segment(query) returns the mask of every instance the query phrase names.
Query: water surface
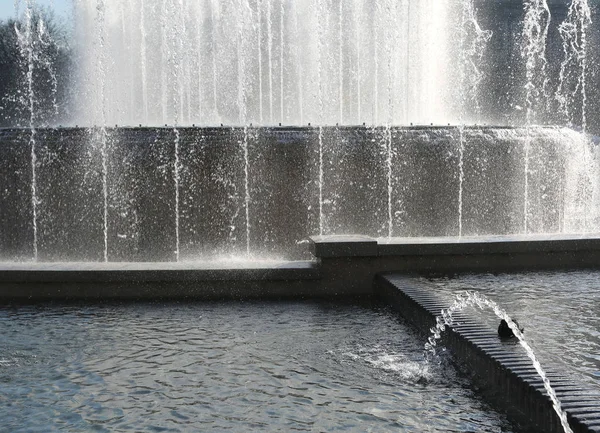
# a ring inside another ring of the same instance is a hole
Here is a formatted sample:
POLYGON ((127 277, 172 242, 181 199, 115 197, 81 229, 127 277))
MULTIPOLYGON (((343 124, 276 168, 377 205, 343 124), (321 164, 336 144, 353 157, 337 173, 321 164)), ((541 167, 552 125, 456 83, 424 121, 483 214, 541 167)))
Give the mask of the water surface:
POLYGON ((387 309, 361 305, 336 305, 329 303, 297 302, 289 303, 255 303, 52 305, 1 307, 0 312, 0 406, 1 432, 165 431, 324 431, 425 432, 470 431, 487 432, 514 431, 503 416, 493 412, 473 394, 468 383, 446 362, 432 367, 424 363, 422 353, 424 340, 387 309))
MULTIPOLYGON (((543 366, 551 366, 591 385, 600 387, 600 271, 578 271, 574 272, 536 272, 494 275, 490 274, 466 275, 453 278, 437 278, 432 280, 440 291, 447 293, 457 293, 466 289, 479 291, 495 301, 525 328, 524 336, 536 353, 543 366)), ((485 320, 491 327, 496 328, 499 322, 491 312, 483 314, 470 307, 468 310, 485 320)))

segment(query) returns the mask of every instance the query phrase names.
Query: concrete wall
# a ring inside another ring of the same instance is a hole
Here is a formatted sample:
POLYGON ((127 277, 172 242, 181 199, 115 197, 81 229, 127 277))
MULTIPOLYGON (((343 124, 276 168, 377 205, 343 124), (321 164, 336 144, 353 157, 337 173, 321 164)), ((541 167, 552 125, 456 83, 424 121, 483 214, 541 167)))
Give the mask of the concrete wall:
MULTIPOLYGON (((369 128, 365 127, 283 128, 221 128, 118 128, 106 130, 77 128, 37 130, 35 134, 38 260, 45 261, 100 261, 104 254, 104 234, 103 151, 107 157, 107 234, 108 256, 110 261, 171 261, 176 259, 175 147, 177 142, 179 166, 179 242, 181 259, 245 256, 248 231, 251 255, 262 258, 277 257, 300 259, 309 257, 302 242, 311 235, 357 233, 375 237, 387 237, 391 222, 392 236, 450 236, 458 234, 461 196, 463 235, 516 234, 523 230, 524 160, 525 131, 511 128, 468 128, 462 132, 456 127, 369 128), (249 226, 247 231, 245 177, 248 170, 249 226), (322 189, 320 186, 320 147, 322 151, 322 189), (247 166, 244 158, 245 142, 248 152, 247 166)), ((27 260, 33 256, 33 226, 31 130, 0 129, 0 260, 27 260)), ((572 132, 549 128, 530 131, 529 232, 557 232, 564 229, 564 207, 583 195, 576 191, 568 197, 564 189, 570 174, 568 162, 578 161, 573 148, 578 136, 572 132)))

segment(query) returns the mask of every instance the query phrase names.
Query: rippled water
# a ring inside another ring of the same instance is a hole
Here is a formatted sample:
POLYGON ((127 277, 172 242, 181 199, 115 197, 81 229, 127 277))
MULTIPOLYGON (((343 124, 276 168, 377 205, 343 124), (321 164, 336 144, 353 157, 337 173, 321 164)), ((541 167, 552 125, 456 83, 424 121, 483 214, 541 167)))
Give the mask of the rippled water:
MULTIPOLYGON (((516 318, 525 329, 524 336, 531 345, 542 363, 547 366, 552 366, 594 386, 600 386, 600 271, 578 271, 576 272, 539 272, 493 275, 488 274, 476 275, 467 275, 451 278, 437 278, 432 280, 442 292, 455 293, 465 289, 476 289, 501 305, 511 317, 516 318)), ((497 320, 493 314, 485 314, 469 309, 474 314, 486 321, 491 327, 497 327, 497 320)))
POLYGON ((0 307, 0 432, 91 431, 364 431, 385 432, 464 431, 499 432, 513 429, 502 416, 492 411, 473 394, 467 382, 445 363, 430 367, 422 361, 423 340, 388 310, 364 305, 336 305, 328 303, 296 302, 290 303, 127 304, 123 305, 57 305, 0 307))

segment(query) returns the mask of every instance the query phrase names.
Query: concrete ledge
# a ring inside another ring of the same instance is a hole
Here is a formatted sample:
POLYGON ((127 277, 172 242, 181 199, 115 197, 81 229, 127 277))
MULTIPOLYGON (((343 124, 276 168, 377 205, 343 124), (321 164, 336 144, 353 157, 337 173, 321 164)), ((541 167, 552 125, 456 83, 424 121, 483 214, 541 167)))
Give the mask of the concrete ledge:
POLYGON ((24 301, 54 299, 115 299, 182 298, 207 299, 234 298, 328 296, 333 295, 314 281, 320 279, 320 267, 316 261, 296 261, 292 262, 192 262, 170 263, 166 262, 152 263, 0 263, 0 298, 24 301))
POLYGON ((340 257, 397 256, 433 256, 466 255, 519 254, 563 253, 600 250, 600 234, 587 234, 583 235, 571 234, 535 234, 533 235, 473 236, 465 237, 406 237, 384 238, 377 239, 359 235, 346 235, 314 236, 310 238, 311 244, 311 252, 317 257, 325 258, 340 257))
POLYGON ((304 261, 235 261, 119 263, 46 263, 18 262, 0 263, 0 299, 18 299, 25 300, 74 298, 79 299, 129 298, 134 299, 159 298, 186 298, 209 299, 218 298, 368 296, 373 295, 373 279, 378 273, 390 271, 408 273, 502 272, 553 269, 598 268, 600 264, 600 236, 553 235, 444 238, 409 238, 377 239, 361 236, 314 236, 309 244, 316 260, 304 261))
POLYGON ((390 271, 414 274, 477 272, 498 272, 595 268, 600 267, 600 235, 531 235, 468 237, 405 238, 377 239, 361 236, 320 236, 311 238, 311 250, 321 264, 321 276, 325 284, 338 291, 351 290, 359 293, 372 294, 372 282, 376 274, 390 271))
POLYGON ((109 282, 176 282, 195 281, 296 280, 319 279, 320 271, 317 261, 293 261, 291 262, 116 262, 100 263, 96 262, 40 263, 0 263, 0 281, 25 283, 76 282, 104 281, 109 282))
MULTIPOLYGON (((502 341, 497 335, 496 331, 474 321, 463 315, 458 315, 456 325, 442 335, 442 343, 452 351, 452 355, 467 365, 475 381, 489 400, 498 408, 505 411, 514 419, 531 427, 536 431, 553 432, 563 432, 560 422, 544 389, 543 384, 521 347, 513 341, 502 341)), ((450 305, 451 300, 438 297, 426 283, 398 274, 379 274, 375 281, 375 289, 377 294, 388 302, 425 334, 429 335, 429 329, 435 325, 435 316, 450 305)), ((549 369, 545 368, 558 396, 567 412, 570 425, 574 432, 600 432, 600 392, 588 389, 567 379, 563 375, 549 369)))
POLYGON ((574 252, 600 250, 600 235, 579 235, 545 234, 543 235, 515 235, 471 237, 441 237, 419 238, 394 238, 381 240, 378 245, 378 254, 384 256, 402 256, 419 255, 423 256, 436 255, 460 255, 521 254, 567 252, 574 252))
POLYGON ((315 257, 323 258, 344 257, 369 257, 378 255, 378 244, 376 240, 367 236, 355 235, 336 235, 334 236, 314 236, 310 238, 311 252, 315 257))

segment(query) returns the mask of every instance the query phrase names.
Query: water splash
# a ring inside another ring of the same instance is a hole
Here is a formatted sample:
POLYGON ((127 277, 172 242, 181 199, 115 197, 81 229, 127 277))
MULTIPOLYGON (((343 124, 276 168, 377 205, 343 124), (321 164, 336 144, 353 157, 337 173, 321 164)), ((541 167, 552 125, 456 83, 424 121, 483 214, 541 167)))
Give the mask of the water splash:
MULTIPOLYGON (((391 373, 395 376, 405 381, 416 383, 430 382, 435 379, 434 371, 431 364, 417 359, 412 359, 404 353, 395 352, 384 346, 377 344, 373 346, 367 346, 349 347, 344 350, 341 355, 352 360, 365 363, 376 369, 391 373)), ((329 354, 338 355, 333 351, 328 351, 329 354)))
POLYGON ((32 217, 33 239, 32 243, 33 255, 33 259, 37 262, 38 256, 38 211, 37 207, 39 202, 37 192, 37 178, 36 131, 37 114, 36 111, 36 96, 34 90, 34 72, 36 68, 38 50, 35 38, 34 10, 35 4, 35 0, 26 0, 24 16, 24 28, 19 28, 18 24, 15 26, 21 59, 24 64, 26 87, 26 96, 23 102, 29 113, 29 122, 30 136, 29 140, 31 160, 31 195, 32 217))
POLYGON ((462 237, 463 229, 463 195, 464 173, 464 153, 465 147, 464 126, 458 126, 459 138, 459 183, 458 206, 458 226, 459 224, 458 234, 459 238, 462 237))
POLYGON ((599 204, 600 193, 597 181, 600 175, 600 166, 596 147, 591 141, 588 135, 564 128, 561 133, 567 155, 565 163, 565 177, 563 185, 564 194, 562 232, 581 233, 594 231, 598 220, 599 204))
POLYGON ((250 232, 251 228, 250 223, 250 210, 251 198, 249 186, 249 167, 250 163, 249 159, 248 138, 249 140, 248 128, 246 125, 243 130, 243 140, 242 144, 244 155, 244 203, 245 217, 246 239, 246 256, 250 258, 250 232))
POLYGON ((279 47, 280 57, 279 61, 280 73, 280 122, 284 122, 284 109, 285 103, 284 92, 285 94, 284 85, 284 59, 285 47, 284 43, 285 25, 285 2, 282 0, 280 3, 280 16, 279 47))
POLYGON ((339 1, 339 5, 338 28, 338 64, 339 86, 339 93, 338 97, 339 101, 339 123, 343 125, 344 118, 343 113, 344 109, 344 105, 343 101, 344 97, 344 63, 343 52, 344 42, 343 44, 344 32, 343 16, 344 12, 343 5, 343 1, 339 1))
POLYGON ((269 96, 269 119, 271 123, 274 123, 273 105, 274 105, 273 77, 273 35, 272 8, 272 3, 270 0, 266 0, 266 14, 267 20, 266 24, 267 38, 267 46, 268 68, 269 96))
POLYGON ((39 42, 40 48, 38 51, 39 61, 49 74, 49 77, 51 89, 51 102, 54 119, 58 118, 59 112, 59 107, 57 99, 58 91, 58 80, 55 65, 50 53, 50 49, 53 43, 52 37, 47 28, 45 22, 40 18, 37 23, 37 35, 39 42))
POLYGON ((559 29, 562 40, 562 45, 564 57, 560 67, 559 84, 556 94, 556 98, 559 104, 559 111, 570 127, 577 124, 575 117, 575 108, 580 98, 580 126, 584 132, 587 126, 587 97, 586 88, 587 54, 588 41, 587 36, 587 30, 591 22, 591 11, 587 0, 571 0, 566 19, 560 24, 559 29))
POLYGON ((481 117, 480 85, 483 79, 484 75, 482 71, 486 53, 487 45, 493 34, 491 31, 482 29, 477 19, 475 4, 475 0, 466 0, 461 2, 462 4, 459 47, 460 59, 459 67, 461 100, 460 105, 462 111, 460 120, 464 122, 469 116, 466 110, 472 110, 472 114, 476 120, 481 117))
POLYGON ((107 150, 108 142, 108 133, 106 127, 102 126, 98 131, 97 140, 100 144, 100 148, 102 164, 102 187, 103 209, 103 260, 108 263, 108 148, 107 150))
POLYGON ((98 53, 96 64, 96 70, 97 78, 100 82, 98 98, 100 109, 100 119, 99 140, 101 148, 102 170, 103 217, 103 236, 104 240, 103 257, 104 261, 108 263, 108 152, 107 148, 108 144, 108 134, 106 126, 107 113, 106 90, 107 82, 106 66, 107 62, 106 55, 104 48, 106 44, 106 12, 104 0, 99 0, 96 8, 97 14, 95 18, 96 32, 96 49, 98 53))
POLYGON ((362 23, 360 10, 361 6, 360 0, 354 0, 353 12, 354 12, 355 41, 356 61, 356 71, 357 69, 356 80, 357 117, 359 124, 362 119, 362 112, 361 95, 362 91, 361 82, 361 66, 362 62, 361 49, 361 23, 362 23))
POLYGON ((453 315, 463 310, 469 306, 477 307, 483 310, 487 308, 491 309, 497 317, 506 321, 526 353, 543 382, 546 391, 552 402, 553 407, 559 418, 565 433, 573 433, 568 423, 566 412, 562 409, 561 404, 546 374, 532 349, 525 339, 520 329, 503 309, 498 304, 476 291, 465 291, 465 292, 457 294, 455 300, 451 306, 447 309, 442 310, 439 316, 436 316, 436 325, 430 329, 431 334, 425 346, 426 356, 426 360, 431 360, 436 354, 437 341, 441 338, 441 334, 445 331, 446 326, 452 326, 454 323, 453 315))
POLYGON ((179 154, 180 140, 180 134, 179 130, 176 126, 173 130, 175 135, 174 146, 174 170, 173 174, 175 189, 175 224, 176 246, 175 253, 177 263, 180 258, 180 158, 179 154))
POLYGON ((386 157, 386 164, 387 198, 387 206, 388 226, 387 235, 390 239, 393 235, 393 181, 392 175, 393 173, 393 161, 392 138, 392 133, 390 125, 387 123, 384 133, 384 142, 386 157))
POLYGON ((245 25, 250 8, 247 0, 239 0, 237 11, 239 15, 237 22, 238 26, 237 45, 237 63, 238 67, 237 74, 237 103, 239 116, 238 119, 239 124, 245 125, 247 117, 247 100, 246 89, 247 87, 245 82, 246 76, 245 39, 245 25))
POLYGON ((401 124, 409 117, 415 122, 444 122, 453 116, 450 108, 451 86, 446 86, 445 74, 453 60, 446 49, 453 30, 445 26, 446 17, 450 14, 451 2, 426 2, 410 0, 410 20, 406 15, 405 2, 356 0, 345 2, 325 0, 212 0, 203 2, 156 0, 103 0, 99 3, 105 10, 106 40, 101 53, 93 48, 94 36, 90 24, 99 4, 97 0, 78 0, 74 5, 78 45, 77 82, 73 84, 81 90, 75 102, 73 123, 84 125, 96 123, 99 101, 92 96, 105 84, 108 107, 107 124, 134 125, 173 125, 176 108, 180 113, 179 124, 213 125, 225 122, 242 127, 240 111, 246 109, 246 121, 261 125, 283 123, 298 125, 309 118, 322 124, 361 124, 367 114, 375 125, 388 122, 385 92, 386 82, 391 82, 391 93, 396 104, 401 103, 411 113, 396 112, 391 124, 401 124), (100 54, 111 60, 106 64, 108 81, 102 84, 94 74, 93 64, 100 54), (305 102, 320 99, 327 101, 322 115, 319 105, 305 102), (174 106, 173 92, 179 93, 178 108, 174 106), (176 64, 182 71, 174 83, 176 64), (410 41, 398 36, 410 33, 410 41), (403 78, 406 69, 411 79, 403 78), (374 15, 374 22, 364 17, 374 15), (212 110, 201 108, 212 104, 212 110))
POLYGON ((527 130, 524 142, 524 175, 523 230, 526 235, 529 229, 529 176, 531 137, 530 128, 533 123, 537 122, 547 107, 549 101, 548 94, 548 82, 546 49, 548 32, 551 19, 551 14, 546 0, 524 0, 525 15, 523 25, 521 55, 525 61, 526 81, 525 87, 526 123, 527 130))
POLYGON ((178 126, 184 117, 185 107, 184 99, 186 94, 185 87, 185 73, 183 72, 185 68, 181 58, 184 48, 184 36, 186 32, 183 0, 179 0, 176 7, 167 7, 167 13, 173 25, 170 33, 170 37, 167 41, 168 55, 168 64, 170 65, 173 82, 172 96, 173 100, 172 106, 174 110, 174 125, 173 129, 174 137, 174 166, 173 171, 175 206, 174 214, 175 222, 175 258, 178 262, 180 258, 180 173, 181 169, 180 158, 180 133, 178 126))
MULTIPOLYGON (((296 70, 297 75, 296 78, 297 83, 298 105, 300 125, 304 125, 304 92, 303 88, 304 84, 304 75, 303 60, 301 57, 301 51, 299 45, 296 43, 294 50, 294 55, 297 67, 296 70)), ((298 13, 298 7, 294 2, 293 21, 293 28, 294 34, 292 40, 296 40, 300 37, 298 13)))
POLYGON ((146 125, 148 121, 148 95, 147 72, 147 65, 146 44, 147 36, 145 18, 145 9, 144 0, 140 0, 140 70, 141 74, 142 96, 143 120, 146 125))
POLYGON ((259 96, 259 123, 263 124, 264 119, 263 86, 263 76, 262 53, 263 40, 262 29, 262 0, 257 0, 257 13, 256 17, 257 23, 257 45, 258 67, 258 74, 259 96))
POLYGON ((324 177, 323 156, 324 151, 323 146, 323 127, 319 126, 318 138, 319 146, 319 164, 318 169, 319 173, 318 177, 319 197, 319 234, 321 237, 324 233, 324 223, 323 200, 324 177))
POLYGON ((36 149, 36 131, 34 126, 31 126, 30 144, 31 150, 31 172, 32 176, 31 185, 32 220, 33 232, 33 241, 32 245, 33 251, 33 259, 37 262, 38 256, 38 211, 37 209, 39 202, 37 191, 37 157, 35 147, 36 149))
POLYGON ((529 189, 530 167, 530 159, 531 137, 531 126, 528 124, 526 128, 524 143, 524 182, 523 205, 523 231, 526 235, 529 230, 529 208, 530 194, 529 189))
POLYGON ((526 124, 529 125, 537 121, 548 103, 548 82, 546 49, 548 33, 551 17, 550 10, 546 0, 524 0, 524 15, 521 49, 521 55, 525 62, 526 81, 525 86, 526 124))

